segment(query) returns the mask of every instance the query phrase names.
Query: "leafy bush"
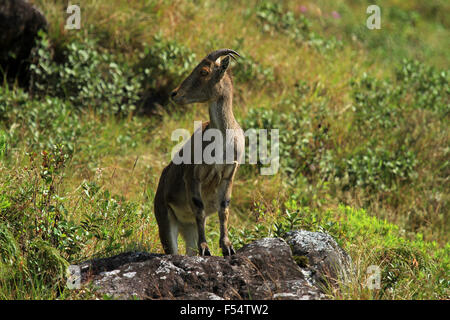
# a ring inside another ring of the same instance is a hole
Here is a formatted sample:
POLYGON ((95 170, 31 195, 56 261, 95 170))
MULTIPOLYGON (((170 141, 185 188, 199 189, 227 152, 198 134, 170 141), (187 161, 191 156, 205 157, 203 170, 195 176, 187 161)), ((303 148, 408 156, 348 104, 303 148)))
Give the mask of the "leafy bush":
POLYGON ((365 150, 361 150, 349 158, 344 160, 340 165, 338 164, 334 174, 334 178, 343 189, 356 188, 362 188, 374 192, 387 191, 391 191, 395 189, 401 184, 411 182, 417 175, 415 170, 416 160, 415 154, 403 147, 394 151, 390 151, 381 147, 374 149, 369 147, 365 150))
POLYGON ((96 182, 84 182, 82 185, 82 195, 81 200, 82 206, 86 208, 83 214, 83 217, 80 223, 83 230, 85 230, 87 239, 91 240, 95 240, 98 253, 106 254, 119 249, 124 246, 123 242, 132 235, 135 225, 142 222, 146 217, 145 213, 141 211, 136 203, 130 202, 121 196, 112 196, 108 190, 102 191, 96 182))
POLYGON ((65 269, 71 256, 79 252, 82 246, 80 230, 68 218, 68 212, 64 204, 65 199, 59 195, 63 176, 63 171, 69 156, 64 152, 62 147, 56 147, 48 151, 44 151, 39 155, 30 153, 30 166, 25 168, 18 172, 11 172, 0 180, 0 190, 2 190, 3 196, 1 212, 0 237, 1 246, 0 257, 4 267, 21 266, 16 271, 0 278, 2 285, 10 285, 16 282, 25 282, 27 287, 36 285, 35 280, 47 287, 56 288, 63 282, 65 269))
POLYGON ((362 79, 354 85, 355 113, 354 120, 360 134, 366 134, 371 139, 366 142, 362 141, 351 149, 337 155, 335 148, 334 137, 327 120, 330 112, 327 108, 326 100, 315 104, 307 103, 299 103, 303 94, 308 93, 310 89, 305 83, 298 83, 295 94, 281 101, 276 110, 290 110, 286 112, 281 112, 270 109, 250 109, 246 118, 242 123, 244 129, 251 128, 271 129, 278 128, 280 136, 280 164, 283 171, 294 176, 300 174, 312 180, 328 180, 345 190, 357 188, 370 191, 378 191, 382 192, 396 189, 400 185, 411 182, 417 177, 416 166, 416 154, 406 145, 398 147, 397 143, 403 143, 397 136, 394 140, 395 144, 389 143, 387 139, 378 141, 374 136, 374 130, 381 127, 385 129, 402 123, 401 113, 393 102, 400 104, 401 89, 395 90, 390 89, 387 82, 381 82, 364 74, 362 79))
POLYGON ((379 80, 364 73, 361 79, 351 81, 355 115, 355 122, 362 134, 370 134, 374 129, 379 128, 387 129, 392 128, 400 124, 404 119, 402 112, 411 112, 411 109, 420 108, 430 110, 442 115, 447 115, 450 111, 450 89, 449 85, 448 72, 444 70, 439 71, 416 60, 404 60, 398 69, 396 69, 396 80, 388 78, 379 80))
POLYGON ((0 176, 0 283, 3 288, 8 288, 12 297, 36 290, 36 286, 48 293, 63 289, 66 277, 66 268, 69 264, 86 258, 82 250, 88 245, 95 255, 109 253, 125 246, 124 242, 134 231, 133 227, 146 218, 136 203, 126 201, 123 197, 110 195, 108 190, 103 191, 94 183, 83 182, 79 189, 81 194, 75 206, 71 206, 69 194, 64 188, 66 166, 70 158, 62 145, 39 153, 29 153, 29 166, 13 171, 8 171, 0 166, 0 172, 6 172, 0 176), (79 210, 82 221, 74 220, 76 214, 79 210), (14 287, 20 284, 21 292, 15 292, 14 287), (7 273, 3 271, 13 268, 15 272, 7 273))
POLYGON ((256 16, 259 20, 265 32, 270 32, 279 31, 284 32, 294 38, 303 37, 303 34, 311 32, 310 31, 311 22, 303 16, 296 18, 293 13, 294 12, 284 10, 282 4, 277 2, 263 1, 256 9, 256 16))
POLYGON ((139 56, 139 61, 135 67, 138 73, 144 74, 144 82, 147 88, 151 88, 155 90, 173 89, 176 84, 177 86, 192 69, 196 62, 196 55, 191 50, 174 40, 165 40, 161 34, 155 34, 151 45, 145 44, 143 51, 139 56))
POLYGON ((450 98, 449 75, 448 69, 440 71, 433 67, 424 64, 416 60, 403 60, 402 64, 396 71, 396 80, 399 83, 405 97, 406 102, 415 108, 420 108, 432 110, 442 115, 448 115, 450 111, 450 98))
MULTIPOLYGON (((245 130, 249 128, 268 129, 279 129, 279 152, 281 169, 288 173, 300 173, 306 176, 310 176, 313 172, 318 171, 320 162, 322 157, 329 145, 330 134, 328 125, 325 119, 326 109, 326 104, 322 103, 315 105, 308 103, 299 103, 302 90, 310 90, 304 84, 300 83, 297 88, 297 92, 291 97, 285 99, 280 102, 280 108, 287 108, 290 112, 280 112, 276 110, 268 109, 250 109, 247 116, 242 122, 242 126, 245 130)), ((270 151, 270 143, 268 147, 270 151)))
POLYGON ((258 62, 247 52, 242 50, 244 38, 239 38, 233 47, 241 54, 242 58, 238 62, 238 66, 235 68, 233 68, 233 79, 240 83, 247 83, 251 85, 256 87, 266 85, 270 83, 275 80, 274 72, 273 68, 269 66, 265 66, 258 62))
POLYGON ((141 90, 142 77, 132 71, 131 67, 124 63, 119 63, 117 58, 111 54, 101 52, 96 47, 96 43, 88 38, 85 42, 71 42, 64 51, 64 63, 58 64, 52 60, 51 45, 45 34, 40 32, 40 40, 33 56, 34 62, 30 65, 31 79, 31 91, 35 94, 42 96, 48 95, 61 98, 68 101, 76 108, 91 108, 101 114, 127 114, 134 111, 139 100, 139 94, 141 90))
MULTIPOLYGON (((414 114, 420 108, 420 114, 430 114, 431 118, 445 126, 448 121, 447 116, 450 110, 449 96, 448 75, 447 71, 440 71, 416 61, 404 60, 396 70, 394 79, 387 77, 381 80, 371 77, 364 73, 360 79, 351 81, 353 104, 353 123, 355 127, 353 134, 366 140, 366 146, 362 145, 356 150, 345 156, 343 160, 335 163, 334 174, 345 189, 359 187, 383 191, 395 190, 398 185, 413 181, 417 174, 417 164, 423 165, 418 158, 418 154, 423 153, 422 158, 427 153, 422 147, 418 147, 418 141, 423 138, 414 134, 414 114)), ((441 131, 441 125, 437 125, 435 130, 441 131)))
POLYGON ((3 124, 5 127, 5 134, 8 138, 10 148, 16 147, 20 144, 25 145, 27 149, 40 150, 49 149, 58 144, 64 144, 70 153, 74 150, 78 138, 81 134, 82 130, 82 124, 79 116, 77 112, 73 110, 72 106, 66 102, 58 98, 46 97, 42 101, 30 99, 30 95, 19 88, 11 90, 0 86, 0 112, 3 118, 3 124))
POLYGON ((363 134, 365 133, 369 134, 377 128, 389 129, 395 126, 401 119, 399 101, 401 94, 401 89, 392 85, 389 80, 380 81, 364 73, 360 81, 351 81, 354 104, 353 106, 355 113, 354 119, 359 131, 363 134))
POLYGON ((8 139, 7 135, 4 131, 0 129, 0 159, 1 159, 7 154, 8 148, 8 139))
POLYGON ((330 49, 334 49, 341 46, 342 43, 333 37, 326 39, 311 29, 311 22, 303 15, 297 16, 291 11, 284 10, 282 4, 275 2, 265 1, 256 6, 256 16, 262 28, 263 32, 268 32, 273 36, 275 32, 279 32, 285 34, 292 39, 300 43, 313 46, 314 48, 327 50, 330 49))

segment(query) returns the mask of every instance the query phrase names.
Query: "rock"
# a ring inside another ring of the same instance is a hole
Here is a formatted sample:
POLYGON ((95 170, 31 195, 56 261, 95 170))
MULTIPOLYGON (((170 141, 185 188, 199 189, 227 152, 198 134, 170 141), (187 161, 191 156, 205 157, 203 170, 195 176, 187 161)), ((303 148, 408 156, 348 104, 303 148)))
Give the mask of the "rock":
POLYGON ((252 242, 238 250, 235 255, 226 258, 214 256, 206 257, 156 254, 141 252, 133 252, 123 253, 113 257, 88 261, 79 265, 81 272, 83 285, 92 284, 99 294, 106 294, 119 299, 137 298, 142 299, 202 299, 212 300, 231 299, 271 299, 294 300, 326 299, 323 289, 325 283, 333 283, 337 278, 350 272, 351 260, 347 253, 339 247, 333 238, 326 233, 302 231, 291 231, 286 234, 285 239, 277 238, 266 238, 252 242))
POLYGON ((293 260, 289 246, 283 239, 266 238, 254 242, 241 248, 235 255, 226 258, 214 256, 208 257, 153 254, 138 252, 124 253, 114 257, 94 260, 80 264, 83 284, 91 283, 98 293, 105 294, 121 299, 137 298, 142 299, 297 299, 322 299, 326 298, 319 288, 309 285, 305 278, 302 271, 293 260))
POLYGON ((311 285, 316 285, 321 286, 329 284, 335 285, 337 279, 346 280, 350 274, 352 263, 350 256, 343 250, 329 234, 321 232, 313 232, 301 230, 299 231, 291 231, 285 234, 284 238, 290 246, 294 259, 304 272, 305 278, 309 281, 311 285))
POLYGON ((0 67, 9 74, 7 75, 13 78, 17 76, 23 77, 26 70, 26 62, 34 45, 39 29, 47 30, 48 23, 42 13, 35 7, 24 0, 0 0, 0 44, 0 67))

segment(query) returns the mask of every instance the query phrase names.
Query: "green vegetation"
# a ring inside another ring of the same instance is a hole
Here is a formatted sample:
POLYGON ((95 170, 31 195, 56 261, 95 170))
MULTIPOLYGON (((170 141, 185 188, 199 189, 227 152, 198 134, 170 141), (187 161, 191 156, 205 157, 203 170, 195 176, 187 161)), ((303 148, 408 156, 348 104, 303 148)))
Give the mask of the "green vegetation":
MULTIPOLYGON (((49 34, 40 33, 40 40, 31 60, 29 88, 20 88, 4 74, 0 92, 0 299, 66 299, 93 298, 95 293, 68 290, 65 286, 65 267, 87 259, 135 249, 162 253, 153 211, 153 199, 159 177, 176 143, 169 139, 175 128, 193 129, 193 120, 208 119, 207 107, 199 104, 183 107, 172 105, 167 95, 210 50, 230 46, 244 56, 231 66, 235 84, 234 111, 242 128, 280 129, 280 170, 275 176, 261 176, 258 165, 243 164, 234 185, 230 222, 230 237, 236 248, 261 237, 278 236, 294 228, 329 232, 354 259, 355 275, 327 293, 334 299, 448 299, 450 286, 449 201, 450 151, 449 24, 444 18, 450 8, 446 1, 383 1, 380 31, 365 28, 367 1, 236 1, 175 2, 164 0, 138 1, 82 1, 81 30, 65 30, 65 9, 62 4, 47 0, 34 0, 49 20, 49 34), (370 289, 365 286, 371 264, 381 269, 381 289, 370 289)), ((220 256, 218 217, 210 217, 206 232, 212 253, 220 256)))

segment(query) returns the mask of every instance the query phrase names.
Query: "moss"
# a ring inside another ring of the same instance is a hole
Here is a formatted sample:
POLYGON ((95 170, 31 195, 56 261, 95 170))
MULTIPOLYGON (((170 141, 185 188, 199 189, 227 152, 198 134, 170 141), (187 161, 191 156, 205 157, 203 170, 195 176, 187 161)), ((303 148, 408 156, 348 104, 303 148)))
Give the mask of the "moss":
POLYGON ((307 256, 304 256, 294 255, 293 258, 295 262, 296 262, 299 267, 304 268, 308 267, 309 263, 309 260, 307 256))

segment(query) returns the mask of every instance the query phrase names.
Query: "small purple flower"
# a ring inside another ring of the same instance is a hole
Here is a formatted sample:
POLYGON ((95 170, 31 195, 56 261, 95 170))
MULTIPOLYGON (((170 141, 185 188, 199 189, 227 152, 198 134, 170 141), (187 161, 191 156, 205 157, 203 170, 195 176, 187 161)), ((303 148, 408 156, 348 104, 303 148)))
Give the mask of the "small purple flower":
POLYGON ((340 14, 336 11, 333 11, 332 13, 332 17, 335 19, 340 19, 341 18, 340 14))
POLYGON ((303 5, 299 6, 299 9, 301 13, 305 13, 307 11, 307 7, 303 5))

